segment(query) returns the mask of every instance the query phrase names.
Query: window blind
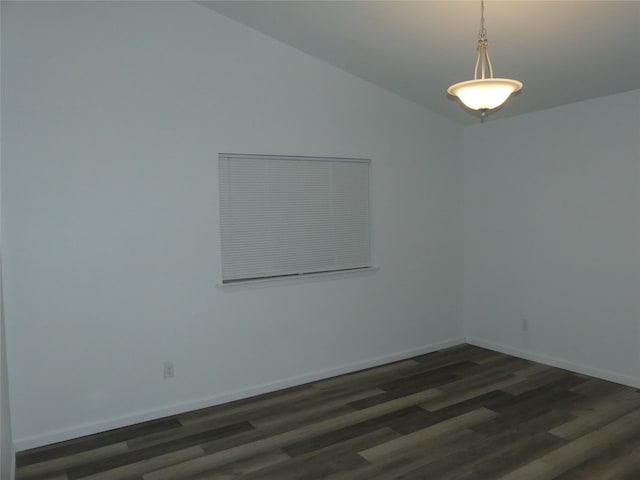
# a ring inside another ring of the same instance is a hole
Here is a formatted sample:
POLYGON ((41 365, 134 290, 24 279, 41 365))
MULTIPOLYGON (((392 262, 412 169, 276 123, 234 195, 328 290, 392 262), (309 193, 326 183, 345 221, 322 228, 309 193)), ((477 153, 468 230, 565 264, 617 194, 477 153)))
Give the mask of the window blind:
POLYGON ((219 179, 222 275, 223 284, 236 281, 346 270, 370 267, 370 243, 369 160, 332 158, 219 154, 219 179))

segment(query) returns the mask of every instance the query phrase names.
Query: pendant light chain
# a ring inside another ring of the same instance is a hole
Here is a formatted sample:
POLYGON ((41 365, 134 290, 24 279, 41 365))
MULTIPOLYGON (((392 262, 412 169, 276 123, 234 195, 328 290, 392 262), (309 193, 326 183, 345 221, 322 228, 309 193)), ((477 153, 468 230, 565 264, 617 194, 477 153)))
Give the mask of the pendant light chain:
POLYGON ((485 42, 487 41, 486 34, 485 22, 484 13, 484 0, 481 0, 481 28, 479 32, 479 42, 485 42))

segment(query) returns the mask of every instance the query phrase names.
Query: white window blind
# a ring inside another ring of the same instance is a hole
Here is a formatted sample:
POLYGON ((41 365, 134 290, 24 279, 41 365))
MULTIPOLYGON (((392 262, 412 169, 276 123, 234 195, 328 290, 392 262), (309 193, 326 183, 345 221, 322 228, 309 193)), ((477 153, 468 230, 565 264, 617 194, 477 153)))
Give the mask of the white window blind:
POLYGON ((219 154, 219 169, 220 216, 223 284, 246 280, 308 274, 366 268, 371 266, 370 251, 369 160, 357 159, 219 154))

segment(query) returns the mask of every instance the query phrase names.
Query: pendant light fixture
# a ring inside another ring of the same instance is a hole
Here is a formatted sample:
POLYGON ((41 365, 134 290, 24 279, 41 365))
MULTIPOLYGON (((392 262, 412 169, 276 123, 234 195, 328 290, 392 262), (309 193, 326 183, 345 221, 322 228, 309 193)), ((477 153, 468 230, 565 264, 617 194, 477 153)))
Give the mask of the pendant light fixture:
POLYGON ((506 78, 494 78, 492 66, 488 52, 488 43, 485 26, 484 11, 484 0, 481 0, 481 27, 477 47, 478 51, 473 80, 457 83, 449 87, 447 91, 450 95, 457 96, 464 105, 473 110, 480 111, 484 118, 487 112, 504 104, 511 94, 521 89, 523 85, 520 81, 506 78))

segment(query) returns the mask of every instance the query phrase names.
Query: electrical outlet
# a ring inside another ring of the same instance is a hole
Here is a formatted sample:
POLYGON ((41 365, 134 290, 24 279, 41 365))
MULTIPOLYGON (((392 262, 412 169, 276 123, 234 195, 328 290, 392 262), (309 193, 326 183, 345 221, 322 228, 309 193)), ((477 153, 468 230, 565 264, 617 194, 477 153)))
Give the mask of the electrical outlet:
POLYGON ((163 376, 164 379, 173 378, 175 374, 174 367, 174 365, 172 361, 165 361, 164 363, 163 376))
POLYGON ((522 319, 522 323, 521 327, 523 331, 527 332, 529 329, 529 322, 527 317, 523 317, 522 319))

